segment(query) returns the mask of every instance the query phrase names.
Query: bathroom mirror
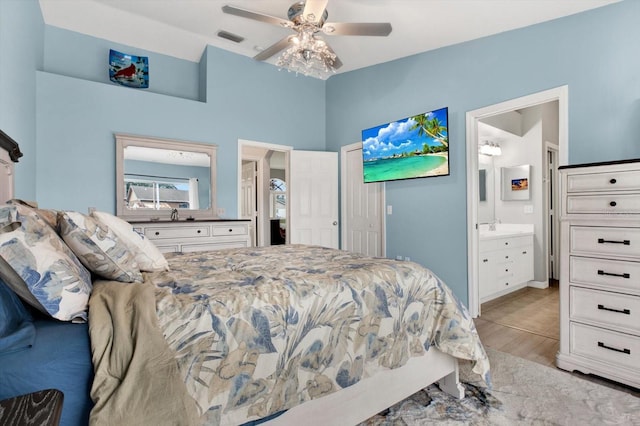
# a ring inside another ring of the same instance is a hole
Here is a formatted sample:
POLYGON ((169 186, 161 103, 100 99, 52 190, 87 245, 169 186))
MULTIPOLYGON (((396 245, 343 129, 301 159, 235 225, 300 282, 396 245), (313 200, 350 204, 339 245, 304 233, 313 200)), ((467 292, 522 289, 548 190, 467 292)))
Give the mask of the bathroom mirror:
POLYGON ((530 191, 530 165, 518 165, 520 166, 504 167, 501 168, 501 200, 509 201, 528 200, 531 198, 530 191))
POLYGON ((177 210, 177 220, 196 219, 211 219, 216 217, 216 146, 208 144, 121 134, 116 134, 116 177, 117 215, 126 220, 171 220, 177 210))

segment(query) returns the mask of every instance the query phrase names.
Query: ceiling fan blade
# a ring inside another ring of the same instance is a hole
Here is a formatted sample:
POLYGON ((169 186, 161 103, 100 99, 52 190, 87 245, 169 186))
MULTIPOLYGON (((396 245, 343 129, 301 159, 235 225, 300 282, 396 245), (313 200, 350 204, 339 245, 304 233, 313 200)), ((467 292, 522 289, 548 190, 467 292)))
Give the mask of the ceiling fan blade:
POLYGON ((321 19, 325 11, 328 1, 329 0, 306 0, 303 13, 304 18, 309 22, 314 23, 318 23, 321 19))
POLYGON ((368 36, 387 36, 391 33, 392 28, 390 23, 325 23, 321 30, 326 34, 331 35, 345 35, 368 36))
POLYGON ((263 61, 278 53, 289 45, 292 36, 287 36, 269 47, 263 50, 259 53, 252 58, 259 61, 263 61))
POLYGON ((292 28, 292 24, 289 20, 268 15, 239 8, 232 6, 226 5, 222 7, 222 11, 228 14, 250 19, 271 24, 288 28, 292 28))

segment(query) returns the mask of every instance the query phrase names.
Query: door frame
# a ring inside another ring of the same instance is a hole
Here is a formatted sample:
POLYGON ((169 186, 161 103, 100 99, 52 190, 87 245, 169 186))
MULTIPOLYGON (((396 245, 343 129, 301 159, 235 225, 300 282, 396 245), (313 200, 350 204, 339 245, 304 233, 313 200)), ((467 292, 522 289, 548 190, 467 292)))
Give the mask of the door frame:
MULTIPOLYGON (((340 247, 345 250, 345 242, 347 238, 349 229, 348 229, 346 220, 347 214, 347 208, 348 204, 346 199, 347 189, 346 184, 349 171, 347 168, 347 153, 356 150, 362 150, 362 142, 358 142, 347 145, 341 147, 340 158, 340 218, 341 229, 340 236, 340 247)), ((381 184, 381 196, 379 217, 381 218, 380 252, 382 257, 386 257, 386 217, 385 213, 386 197, 386 189, 384 183, 381 184)))
POLYGON ((478 122, 488 117, 519 109, 525 108, 558 100, 559 108, 558 115, 558 124, 559 166, 568 164, 568 85, 562 86, 473 110, 466 113, 466 149, 467 189, 467 257, 468 279, 468 305, 471 316, 475 319, 480 313, 480 305, 478 277, 479 273, 479 261, 478 257, 479 249, 478 218, 478 165, 478 122))
POLYGON ((547 273, 547 277, 557 279, 559 278, 559 244, 560 240, 559 235, 559 210, 559 190, 558 186, 560 181, 558 169, 559 165, 558 156, 559 158, 559 146, 545 140, 544 148, 545 162, 545 176, 548 176, 549 170, 549 156, 550 152, 555 160, 552 169, 553 176, 550 183, 547 177, 543 190, 543 200, 545 207, 545 214, 544 218, 545 228, 544 246, 547 247, 546 267, 547 273), (552 256, 549 252, 549 247, 553 241, 554 250, 553 257, 553 269, 550 268, 549 262, 552 256), (550 203, 550 194, 553 198, 553 220, 549 219, 550 203), (549 189, 552 184, 553 188, 549 189))
MULTIPOLYGON (((269 223, 270 217, 268 204, 270 200, 268 195, 265 190, 268 186, 268 182, 265 182, 265 174, 267 171, 267 156, 261 156, 243 155, 243 148, 255 148, 267 151, 279 151, 285 153, 285 179, 287 187, 286 196, 289 201, 290 171, 290 153, 294 148, 289 146, 239 139, 238 144, 237 190, 237 211, 241 213, 242 193, 242 160, 257 161, 257 182, 256 186, 257 198, 257 220, 256 227, 258 228, 256 246, 264 246, 267 240, 266 236, 270 229, 269 223)), ((289 220, 287 220, 286 227, 287 243, 290 235, 289 228, 289 220)), ((290 217, 289 203, 287 203, 286 210, 287 219, 290 217)))

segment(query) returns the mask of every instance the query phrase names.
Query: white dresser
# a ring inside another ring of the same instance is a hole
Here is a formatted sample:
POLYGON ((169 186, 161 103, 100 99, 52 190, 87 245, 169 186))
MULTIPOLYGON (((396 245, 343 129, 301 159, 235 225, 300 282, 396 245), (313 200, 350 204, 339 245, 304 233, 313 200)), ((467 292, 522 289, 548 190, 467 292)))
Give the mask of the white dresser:
POLYGON ((575 370, 604 377, 636 387, 640 387, 640 160, 561 167, 561 247, 560 270, 560 350, 557 356, 557 366, 566 370, 575 370))
POLYGON ((204 221, 198 220, 196 221, 154 222, 132 222, 134 229, 143 234, 156 245, 161 252, 190 252, 230 248, 249 247, 251 243, 249 232, 250 220, 220 220, 204 221))
POLYGON ((534 250, 533 235, 533 228, 530 232, 508 233, 492 231, 481 233, 479 247, 479 280, 480 302, 483 303, 527 286, 527 282, 534 279, 534 262, 533 254, 534 250))

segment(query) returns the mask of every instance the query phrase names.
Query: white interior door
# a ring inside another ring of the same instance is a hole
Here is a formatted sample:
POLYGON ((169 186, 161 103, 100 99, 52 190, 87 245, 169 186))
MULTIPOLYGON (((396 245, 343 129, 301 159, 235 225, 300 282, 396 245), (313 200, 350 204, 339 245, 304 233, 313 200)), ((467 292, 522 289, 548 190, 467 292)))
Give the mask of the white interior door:
POLYGON ((336 152, 307 151, 291 150, 290 165, 291 178, 289 184, 290 197, 289 242, 293 244, 302 244, 319 245, 332 248, 339 248, 338 228, 338 156, 336 152))
POLYGON ((257 200, 256 187, 256 161, 250 161, 242 164, 241 187, 241 219, 251 219, 250 229, 250 233, 252 240, 252 245, 256 247, 257 243, 256 227, 257 211, 256 204, 257 200))
POLYGON ((342 198, 342 248, 349 251, 377 257, 385 256, 384 231, 384 183, 371 183, 365 184, 363 180, 362 143, 357 143, 342 148, 341 176, 342 198))

